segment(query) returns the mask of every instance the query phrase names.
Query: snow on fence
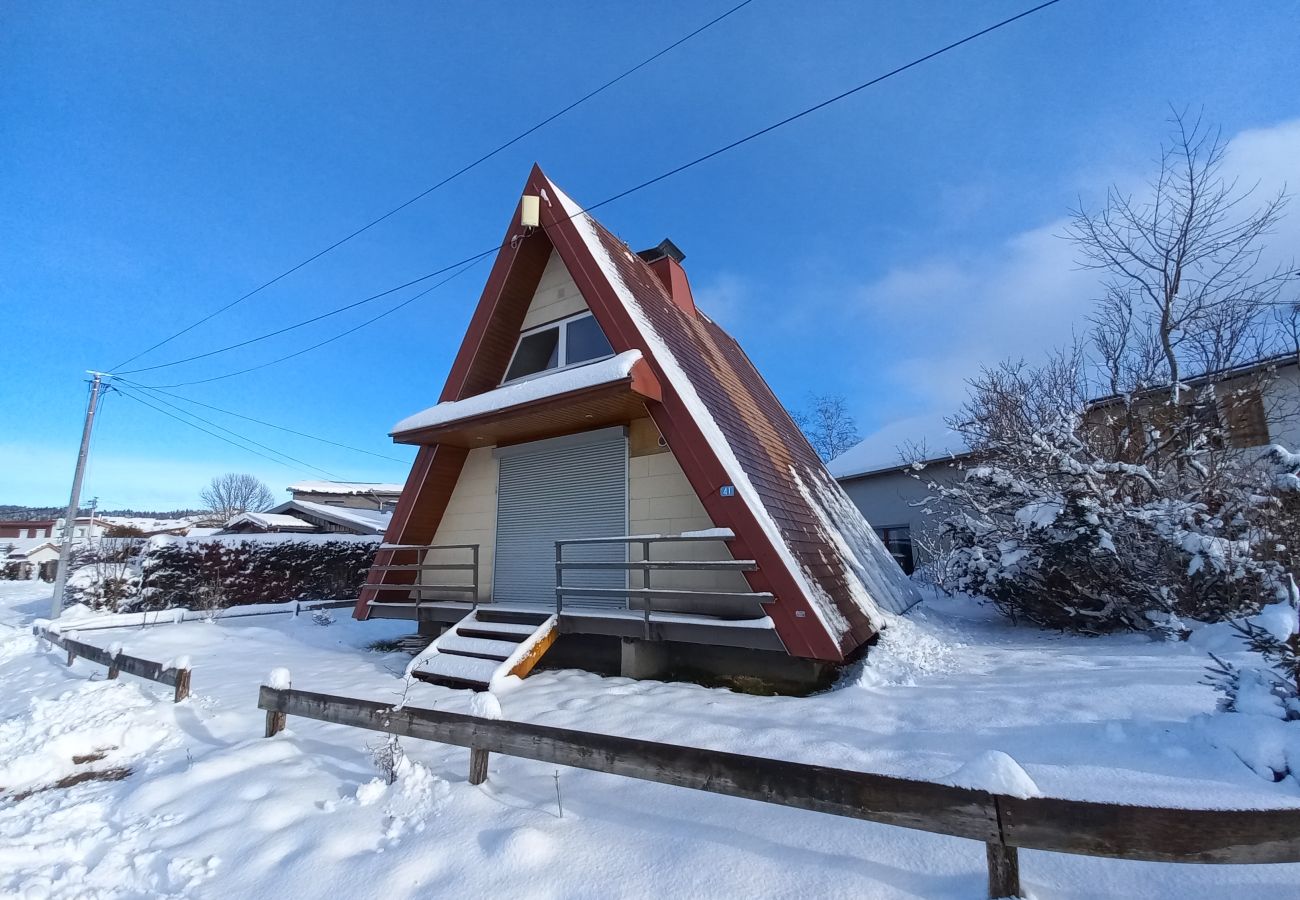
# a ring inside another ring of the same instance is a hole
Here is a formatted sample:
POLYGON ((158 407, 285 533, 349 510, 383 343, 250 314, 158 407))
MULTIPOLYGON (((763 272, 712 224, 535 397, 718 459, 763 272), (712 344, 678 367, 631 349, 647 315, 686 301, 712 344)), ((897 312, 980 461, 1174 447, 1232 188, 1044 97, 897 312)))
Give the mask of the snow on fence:
POLYGON ((268 738, 282 729, 289 715, 470 748, 473 772, 486 776, 487 753, 491 752, 968 839, 986 843, 989 897, 1020 896, 1018 848, 1142 861, 1233 864, 1300 862, 1300 808, 1259 810, 1176 809, 1038 797, 1025 798, 936 783, 594 733, 388 704, 290 689, 286 681, 261 687, 258 707, 267 711, 268 738))
POLYGON ((71 666, 79 657, 106 667, 108 671, 107 679, 116 679, 121 672, 174 687, 174 702, 178 703, 189 696, 192 670, 184 659, 171 663, 160 663, 124 654, 118 644, 107 650, 66 637, 38 626, 32 630, 37 636, 67 651, 67 665, 71 666))
POLYGON ((322 601, 295 601, 261 604, 249 604, 213 610, 193 610, 183 607, 151 611, 89 615, 78 618, 51 620, 41 620, 41 625, 52 632, 61 634, 69 632, 173 624, 189 621, 218 620, 262 615, 290 613, 295 616, 303 612, 356 606, 356 599, 322 601))

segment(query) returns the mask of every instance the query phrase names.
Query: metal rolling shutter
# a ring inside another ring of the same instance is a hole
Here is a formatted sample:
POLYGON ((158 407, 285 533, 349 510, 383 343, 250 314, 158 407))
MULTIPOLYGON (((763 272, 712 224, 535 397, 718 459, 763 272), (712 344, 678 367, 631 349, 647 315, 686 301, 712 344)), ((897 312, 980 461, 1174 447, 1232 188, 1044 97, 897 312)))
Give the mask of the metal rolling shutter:
MULTIPOLYGON (((628 455, 625 432, 619 428, 499 450, 499 479, 493 600, 504 603, 555 604, 555 541, 570 538, 625 536, 627 532, 628 455)), ((565 574, 565 585, 622 588, 628 583, 625 571, 589 570, 565 574)), ((625 561, 627 548, 622 544, 567 547, 565 560, 625 561)), ((613 593, 607 598, 566 599, 566 605, 624 606, 627 598, 613 593)))

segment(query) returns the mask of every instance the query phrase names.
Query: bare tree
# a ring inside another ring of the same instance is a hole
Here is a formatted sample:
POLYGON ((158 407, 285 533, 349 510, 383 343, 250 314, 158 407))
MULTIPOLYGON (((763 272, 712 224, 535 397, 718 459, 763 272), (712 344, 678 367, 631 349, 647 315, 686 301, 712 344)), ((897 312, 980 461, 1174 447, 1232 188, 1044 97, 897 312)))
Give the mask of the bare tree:
POLYGON ((978 376, 968 381, 969 389, 968 398, 958 414, 948 419, 949 428, 962 435, 968 448, 975 453, 1000 445, 1017 436, 1031 434, 1077 413, 1086 403, 1088 392, 1086 373, 1086 347, 1077 341, 1068 348, 1052 352, 1042 365, 1032 366, 1023 361, 1006 360, 994 367, 984 367, 978 376))
POLYGON ((274 504, 274 497, 267 485, 251 474, 228 473, 214 478, 199 495, 208 510, 223 523, 244 512, 267 510, 274 504))
POLYGON ((855 421, 849 412, 845 398, 839 395, 809 395, 807 409, 790 410, 791 417, 804 433, 813 447, 825 462, 838 456, 859 442, 860 438, 855 421))
POLYGON ((1293 274, 1291 266, 1268 269, 1260 265, 1261 239, 1275 228, 1289 197, 1281 191, 1252 210, 1243 209, 1256 188, 1242 189, 1222 172, 1227 145, 1219 131, 1175 112, 1169 142, 1162 147, 1158 170, 1147 197, 1137 200, 1113 186, 1099 211, 1074 210, 1069 234, 1080 247, 1082 265, 1105 272, 1105 294, 1094 317, 1094 342, 1115 394, 1167 385, 1173 403, 1178 405, 1184 369, 1208 373, 1260 355, 1274 336, 1265 316, 1293 274))

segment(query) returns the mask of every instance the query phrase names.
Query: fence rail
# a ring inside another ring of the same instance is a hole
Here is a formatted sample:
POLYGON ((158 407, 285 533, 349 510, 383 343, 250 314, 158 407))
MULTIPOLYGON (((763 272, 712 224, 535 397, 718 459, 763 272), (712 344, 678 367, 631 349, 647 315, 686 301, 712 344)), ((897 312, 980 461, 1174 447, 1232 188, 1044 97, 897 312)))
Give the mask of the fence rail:
POLYGON ((1019 896, 1018 848, 1144 861, 1235 864, 1300 862, 1300 809, 1248 810, 1170 809, 1052 798, 1021 798, 935 783, 602 734, 429 710, 297 690, 262 687, 258 707, 276 715, 281 728, 287 714, 470 748, 481 766, 490 752, 974 840, 986 844, 990 897, 1019 896))
POLYGON ((191 684, 191 669, 187 667, 180 668, 168 667, 161 663, 104 649, 37 627, 33 632, 39 637, 67 651, 67 665, 71 666, 79 657, 106 667, 108 671, 107 678, 116 679, 120 672, 174 687, 173 701, 178 703, 189 696, 191 684))

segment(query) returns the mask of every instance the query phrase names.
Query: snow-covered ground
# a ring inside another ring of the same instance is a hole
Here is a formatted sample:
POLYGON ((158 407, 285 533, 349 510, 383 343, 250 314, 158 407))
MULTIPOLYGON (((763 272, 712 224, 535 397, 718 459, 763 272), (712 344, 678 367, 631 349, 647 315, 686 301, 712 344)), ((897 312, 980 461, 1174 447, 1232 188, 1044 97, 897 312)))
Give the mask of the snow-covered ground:
MULTIPOLYGON (((397 701, 408 656, 367 651, 369 643, 408 631, 403 623, 356 623, 339 610, 332 625, 278 616, 82 633, 85 640, 161 661, 187 654, 194 669, 193 698, 173 706, 169 688, 130 678, 105 682, 102 668, 80 661, 69 671, 60 652, 44 648, 26 629, 48 606, 47 585, 0 583, 0 818, 0 896, 30 898, 188 897, 393 898, 424 896, 617 897, 982 897, 985 875, 983 848, 977 843, 573 770, 494 756, 487 785, 469 786, 467 750, 404 740, 410 763, 394 787, 378 782, 370 751, 381 735, 292 718, 284 735, 264 740, 256 689, 274 667, 287 667, 297 688, 397 701), (10 799, 80 771, 130 769, 124 780, 87 782, 10 799)), ((574 671, 539 672, 499 698, 506 718, 931 779, 979 780, 1003 752, 1023 765, 1029 791, 1068 797, 1188 806, 1300 806, 1300 786, 1260 779, 1228 751, 1209 745, 1194 718, 1214 710, 1215 696, 1201 681, 1207 643, 1226 644, 1212 633, 1182 644, 1157 644, 1136 635, 1084 640, 1013 627, 969 603, 932 599, 896 625, 866 665, 829 693, 803 699, 757 697, 688 685, 606 678, 574 671)), ((1038 898, 1299 896, 1300 866, 1177 866, 1025 852, 1020 856, 1025 889, 1038 898)), ((406 703, 466 712, 465 694, 417 683, 406 703)))

